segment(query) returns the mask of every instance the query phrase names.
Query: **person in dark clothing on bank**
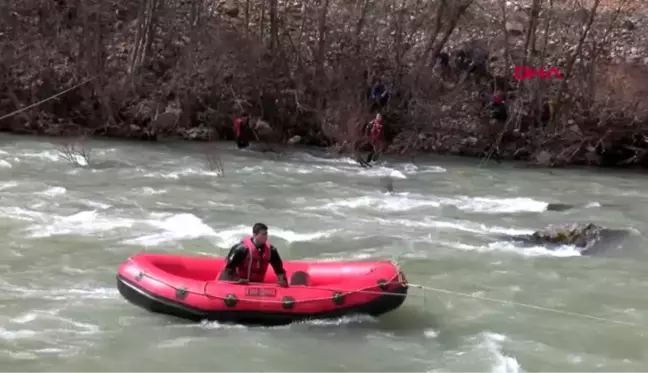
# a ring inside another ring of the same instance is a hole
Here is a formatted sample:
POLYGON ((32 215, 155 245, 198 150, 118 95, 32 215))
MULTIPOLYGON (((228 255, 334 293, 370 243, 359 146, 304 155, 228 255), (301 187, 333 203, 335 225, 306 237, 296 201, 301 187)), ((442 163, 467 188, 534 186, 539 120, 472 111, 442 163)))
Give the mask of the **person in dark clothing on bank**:
POLYGON ((287 287, 288 283, 286 277, 286 273, 283 267, 283 263, 277 249, 268 240, 268 227, 262 223, 256 223, 253 227, 252 231, 253 235, 245 238, 231 248, 226 260, 225 268, 221 276, 220 280, 227 280, 245 284, 251 282, 260 283, 264 281, 265 276, 268 266, 271 265, 278 278, 278 284, 283 287, 287 287))
POLYGON ((496 90, 493 94, 487 104, 487 109, 489 114, 491 118, 501 122, 505 122, 508 118, 508 112, 507 105, 505 99, 505 95, 502 91, 496 90))
POLYGON ((390 97, 390 93, 388 89, 384 83, 380 80, 376 79, 373 83, 370 89, 369 95, 370 103, 370 109, 373 111, 379 111, 383 109, 387 104, 390 97))

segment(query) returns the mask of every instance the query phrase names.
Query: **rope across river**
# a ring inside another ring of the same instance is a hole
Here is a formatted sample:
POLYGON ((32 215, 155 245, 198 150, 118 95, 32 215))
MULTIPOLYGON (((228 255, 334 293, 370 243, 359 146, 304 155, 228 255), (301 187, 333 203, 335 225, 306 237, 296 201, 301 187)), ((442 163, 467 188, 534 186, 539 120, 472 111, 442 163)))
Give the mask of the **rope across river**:
POLYGON ((96 78, 89 78, 77 84, 62 91, 35 103, 19 109, 7 114, 0 117, 0 121, 11 117, 41 105, 49 101, 57 98, 61 96, 86 84, 95 79, 96 78))
MULTIPOLYGON (((409 287, 421 289, 427 291, 452 295, 497 303, 511 305, 519 307, 558 314, 609 323, 639 328, 644 329, 648 329, 642 325, 634 323, 594 316, 586 314, 562 310, 507 300, 489 297, 481 296, 474 294, 460 292, 417 284, 408 283, 409 287)), ((375 291, 360 290, 356 292, 368 294, 384 295, 390 293, 375 291)), ((411 294, 391 293, 394 296, 411 296, 411 294)))
POLYGON ((535 305, 512 301, 488 297, 481 296, 473 294, 459 292, 416 284, 409 284, 409 286, 435 292, 470 298, 504 304, 506 304, 541 311, 548 312, 598 321, 621 325, 629 326, 644 329, 648 329, 644 326, 639 324, 589 315, 587 314, 579 313, 557 309, 539 306, 535 305))

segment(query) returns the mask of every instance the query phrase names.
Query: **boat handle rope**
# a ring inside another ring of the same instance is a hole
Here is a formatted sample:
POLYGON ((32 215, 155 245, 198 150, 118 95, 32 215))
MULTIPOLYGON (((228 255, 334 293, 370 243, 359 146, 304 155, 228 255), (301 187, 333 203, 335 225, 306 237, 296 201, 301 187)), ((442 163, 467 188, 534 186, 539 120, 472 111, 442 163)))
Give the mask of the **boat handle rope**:
MULTIPOLYGON (((173 285, 163 280, 150 275, 140 270, 139 275, 143 277, 147 277, 171 288, 177 291, 182 290, 187 293, 203 296, 214 299, 223 300, 227 299, 224 297, 207 294, 206 290, 208 285, 215 283, 224 283, 235 284, 240 286, 257 285, 268 285, 268 283, 260 283, 250 282, 246 284, 239 284, 234 281, 228 281, 222 280, 205 282, 202 293, 201 293, 173 285)), ((383 291, 367 290, 377 286, 371 286, 355 290, 344 290, 311 286, 303 285, 290 285, 294 288, 310 288, 323 291, 337 292, 341 296, 353 294, 367 294, 382 295, 407 296, 407 294, 387 291, 383 291)), ((331 300, 331 295, 323 297, 295 300, 295 304, 329 300, 331 300)), ((244 298, 240 300, 245 300, 253 302, 270 303, 282 303, 282 300, 262 299, 256 297, 251 299, 244 298)), ((392 280, 383 284, 387 285, 397 284, 408 288, 409 284, 392 280)), ((394 275, 394 279, 398 277, 394 275)))
MULTIPOLYGON (((353 291, 341 291, 337 289, 333 289, 317 287, 313 287, 305 285, 294 285, 291 287, 310 288, 325 291, 332 291, 341 293, 343 295, 362 293, 362 294, 383 295, 400 296, 404 297, 411 296, 421 296, 425 299, 425 291, 440 293, 445 294, 508 305, 539 311, 547 312, 608 323, 633 327, 648 330, 648 327, 640 324, 579 313, 525 303, 483 296, 472 293, 466 293, 460 292, 417 284, 394 281, 386 283, 388 285, 394 284, 423 290, 423 294, 409 294, 385 291, 367 290, 374 288, 374 286, 353 291)), ((295 300, 295 303, 302 303, 331 300, 330 296, 325 297, 295 300)), ((224 297, 213 296, 206 293, 206 288, 211 282, 206 282, 202 294, 185 290, 190 293, 216 299, 224 300, 224 297)), ((166 285, 176 290, 180 289, 162 280, 152 277, 141 271, 142 275, 166 285)), ((263 303, 281 303, 283 300, 255 299, 251 301, 263 303)), ((221 281, 224 282, 235 283, 231 281, 221 281)))

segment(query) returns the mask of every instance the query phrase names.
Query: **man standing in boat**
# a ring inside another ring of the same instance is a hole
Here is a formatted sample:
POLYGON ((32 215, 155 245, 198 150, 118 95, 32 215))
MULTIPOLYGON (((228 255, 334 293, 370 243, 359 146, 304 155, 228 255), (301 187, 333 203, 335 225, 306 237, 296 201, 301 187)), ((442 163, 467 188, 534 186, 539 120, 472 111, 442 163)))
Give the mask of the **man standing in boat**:
POLYGON ((233 281, 244 284, 250 282, 255 282, 259 283, 263 282, 268 266, 271 265, 278 278, 278 284, 283 287, 287 287, 288 284, 283 264, 277 249, 268 240, 268 226, 262 223, 256 223, 253 227, 252 231, 253 235, 245 238, 239 243, 233 246, 227 256, 224 271, 219 280, 233 281))

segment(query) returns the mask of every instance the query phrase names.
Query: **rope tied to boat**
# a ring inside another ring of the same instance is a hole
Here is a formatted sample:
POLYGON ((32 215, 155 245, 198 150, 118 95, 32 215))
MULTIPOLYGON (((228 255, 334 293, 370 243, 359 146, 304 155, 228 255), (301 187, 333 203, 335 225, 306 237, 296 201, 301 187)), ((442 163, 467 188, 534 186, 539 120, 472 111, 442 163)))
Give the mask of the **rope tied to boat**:
MULTIPOLYGON (((428 291, 474 299, 515 306, 530 309, 564 315, 614 324, 634 327, 644 329, 648 329, 648 328, 642 325, 635 323, 612 319, 574 312, 530 304, 495 298, 477 295, 477 294, 466 293, 432 287, 419 284, 408 283, 408 287, 417 288, 426 291, 428 291)), ((416 296, 416 294, 409 294, 369 291, 360 290, 363 293, 399 296, 407 297, 408 296, 416 296)), ((423 291, 423 295, 424 302, 426 294, 423 291)))
POLYGON ((635 323, 601 317, 580 313, 545 307, 524 303, 501 299, 482 296, 475 294, 464 293, 417 284, 411 284, 410 282, 409 286, 412 287, 435 292, 470 298, 515 306, 530 309, 558 314, 609 323, 614 324, 634 327, 644 329, 648 329, 646 326, 635 323))

